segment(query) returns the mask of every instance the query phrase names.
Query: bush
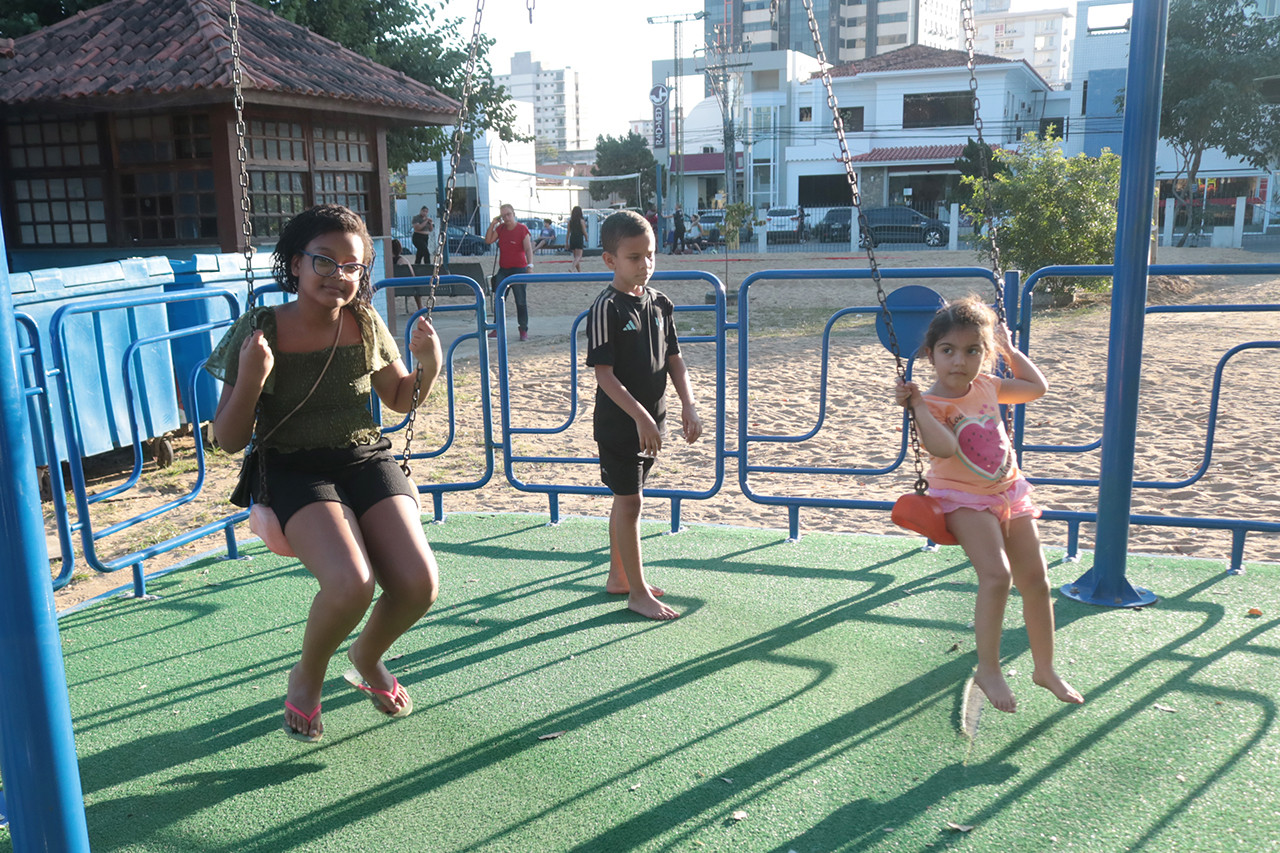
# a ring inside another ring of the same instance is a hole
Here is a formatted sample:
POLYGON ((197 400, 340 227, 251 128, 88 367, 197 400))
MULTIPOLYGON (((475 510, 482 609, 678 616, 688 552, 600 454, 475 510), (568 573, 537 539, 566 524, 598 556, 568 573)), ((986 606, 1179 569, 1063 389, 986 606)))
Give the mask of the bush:
MULTIPOLYGON (((1000 149, 995 157, 1008 170, 987 181, 980 177, 966 177, 961 180, 973 191, 973 199, 962 208, 975 221, 975 243, 980 256, 989 262, 993 258, 990 223, 993 218, 1001 266, 1030 273, 1050 265, 1106 264, 1113 263, 1121 158, 1105 149, 1097 159, 1081 154, 1067 159, 1056 142, 1028 133, 1017 150, 1000 149)), ((1069 294, 1079 290, 1109 291, 1111 279, 1052 278, 1043 280, 1038 289, 1043 292, 1069 294)))

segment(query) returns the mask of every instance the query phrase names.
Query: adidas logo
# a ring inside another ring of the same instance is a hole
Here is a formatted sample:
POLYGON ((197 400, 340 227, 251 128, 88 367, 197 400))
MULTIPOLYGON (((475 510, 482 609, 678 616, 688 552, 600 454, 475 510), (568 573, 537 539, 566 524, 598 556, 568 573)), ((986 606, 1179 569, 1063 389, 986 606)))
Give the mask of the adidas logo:
POLYGON ((635 331, 639 329, 634 319, 630 319, 623 327, 622 331, 635 331))

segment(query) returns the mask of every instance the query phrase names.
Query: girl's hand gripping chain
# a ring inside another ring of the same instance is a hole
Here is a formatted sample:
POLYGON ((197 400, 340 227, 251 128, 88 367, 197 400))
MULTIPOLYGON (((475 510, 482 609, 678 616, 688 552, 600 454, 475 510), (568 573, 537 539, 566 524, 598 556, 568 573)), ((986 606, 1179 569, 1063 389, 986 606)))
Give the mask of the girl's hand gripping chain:
POLYGON ((422 368, 424 376, 432 378, 438 375, 443 358, 440 340, 433 326, 424 316, 419 316, 410 335, 409 350, 422 368))
POLYGON ((256 388, 260 393, 274 365, 274 353, 261 330, 254 330, 244 341, 240 349, 237 384, 243 383, 247 387, 256 388))

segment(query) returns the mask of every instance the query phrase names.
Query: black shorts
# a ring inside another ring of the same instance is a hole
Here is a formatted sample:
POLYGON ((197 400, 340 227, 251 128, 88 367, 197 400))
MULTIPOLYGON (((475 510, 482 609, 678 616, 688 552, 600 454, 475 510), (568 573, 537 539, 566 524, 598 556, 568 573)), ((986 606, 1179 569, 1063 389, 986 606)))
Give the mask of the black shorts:
POLYGON ((415 490, 390 452, 390 440, 384 437, 373 444, 340 449, 321 449, 284 453, 268 450, 266 456, 267 504, 275 511, 283 530, 292 515, 307 505, 319 501, 334 501, 350 507, 358 518, 383 499, 395 495, 404 495, 416 498, 415 490))
POLYGON ((601 481, 616 495, 632 495, 639 494, 655 461, 653 457, 643 457, 639 455, 638 444, 629 447, 612 444, 600 443, 599 450, 601 481))

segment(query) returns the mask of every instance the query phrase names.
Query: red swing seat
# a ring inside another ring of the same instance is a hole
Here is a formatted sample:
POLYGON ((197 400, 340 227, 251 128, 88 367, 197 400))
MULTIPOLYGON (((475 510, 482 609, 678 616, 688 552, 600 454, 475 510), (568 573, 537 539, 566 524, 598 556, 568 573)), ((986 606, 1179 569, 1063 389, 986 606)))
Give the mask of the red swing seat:
POLYGON ((937 500, 925 494, 911 492, 898 498, 891 512, 891 520, 899 526, 924 536, 934 543, 941 545, 957 545, 959 540, 947 529, 946 518, 937 500))

